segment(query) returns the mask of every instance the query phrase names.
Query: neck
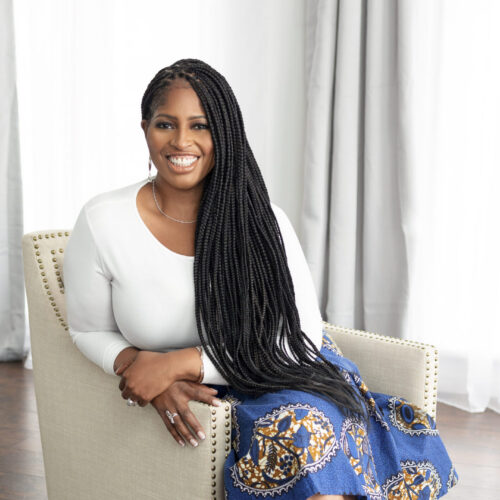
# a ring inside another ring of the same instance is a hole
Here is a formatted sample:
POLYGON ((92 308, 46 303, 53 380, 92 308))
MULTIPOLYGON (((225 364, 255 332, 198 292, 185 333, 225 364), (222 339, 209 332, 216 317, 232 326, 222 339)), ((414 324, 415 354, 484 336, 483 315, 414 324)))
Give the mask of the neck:
POLYGON ((182 220, 196 220, 198 210, 203 192, 203 183, 192 189, 186 190, 180 190, 165 182, 161 177, 157 176, 155 180, 155 194, 161 209, 170 216, 182 220))

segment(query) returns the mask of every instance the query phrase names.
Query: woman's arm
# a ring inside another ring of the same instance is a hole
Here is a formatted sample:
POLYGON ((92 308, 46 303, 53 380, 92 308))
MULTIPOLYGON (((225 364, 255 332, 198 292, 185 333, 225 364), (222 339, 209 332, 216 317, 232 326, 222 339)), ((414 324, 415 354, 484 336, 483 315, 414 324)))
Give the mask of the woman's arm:
POLYGON ((91 361, 98 365, 108 374, 114 374, 114 364, 118 355, 125 356, 123 351, 134 346, 123 337, 119 330, 114 318, 111 301, 111 279, 102 264, 85 206, 81 210, 71 234, 65 250, 63 265, 63 275, 67 308, 68 328, 74 344, 91 361))

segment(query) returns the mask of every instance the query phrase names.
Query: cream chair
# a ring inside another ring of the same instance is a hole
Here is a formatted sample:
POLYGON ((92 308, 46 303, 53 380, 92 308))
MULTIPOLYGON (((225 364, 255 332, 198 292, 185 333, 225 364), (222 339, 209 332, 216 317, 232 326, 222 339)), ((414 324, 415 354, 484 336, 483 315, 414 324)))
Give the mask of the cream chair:
MULTIPOLYGON (((179 446, 173 440, 153 407, 128 407, 122 398, 118 386, 119 378, 105 373, 81 354, 72 342, 67 326, 62 263, 70 231, 50 230, 25 234, 23 238, 23 256, 28 305, 36 398, 49 500, 125 500, 162 499, 189 500, 224 499, 223 465, 230 448, 231 412, 229 402, 217 408, 198 402, 191 402, 191 408, 208 434, 207 439, 196 448, 179 446)), ((356 362, 368 387, 373 391, 401 396, 422 407, 435 418, 436 411, 437 352, 434 347, 411 341, 405 341, 356 330, 334 326, 325 322, 325 326, 346 356, 356 362)))

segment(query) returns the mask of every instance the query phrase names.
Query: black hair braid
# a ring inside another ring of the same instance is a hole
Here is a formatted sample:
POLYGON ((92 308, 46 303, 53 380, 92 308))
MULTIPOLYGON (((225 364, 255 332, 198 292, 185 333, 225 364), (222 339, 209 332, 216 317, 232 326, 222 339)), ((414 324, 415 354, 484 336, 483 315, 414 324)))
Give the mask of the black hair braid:
POLYGON ((205 111, 214 146, 215 165, 206 177, 197 217, 194 266, 195 312, 200 341, 216 368, 232 387, 243 393, 255 396, 284 389, 302 390, 320 396, 338 405, 344 414, 354 414, 366 419, 367 411, 363 399, 344 378, 338 368, 330 363, 301 329, 294 288, 282 236, 265 183, 246 136, 242 115, 234 93, 223 76, 206 63, 196 59, 182 59, 157 73, 146 89, 141 104, 142 118, 149 121, 172 82, 179 78, 186 80, 197 94, 205 111))

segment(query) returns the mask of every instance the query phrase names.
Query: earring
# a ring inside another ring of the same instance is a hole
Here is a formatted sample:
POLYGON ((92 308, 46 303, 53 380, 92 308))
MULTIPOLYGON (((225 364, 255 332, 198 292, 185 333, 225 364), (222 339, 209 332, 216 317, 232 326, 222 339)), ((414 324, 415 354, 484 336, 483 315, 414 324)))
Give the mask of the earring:
POLYGON ((149 168, 148 181, 150 184, 153 180, 153 177, 151 175, 151 167, 152 163, 151 156, 149 157, 148 168, 149 168))

